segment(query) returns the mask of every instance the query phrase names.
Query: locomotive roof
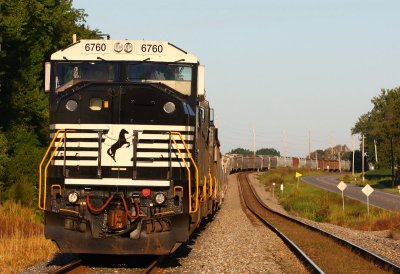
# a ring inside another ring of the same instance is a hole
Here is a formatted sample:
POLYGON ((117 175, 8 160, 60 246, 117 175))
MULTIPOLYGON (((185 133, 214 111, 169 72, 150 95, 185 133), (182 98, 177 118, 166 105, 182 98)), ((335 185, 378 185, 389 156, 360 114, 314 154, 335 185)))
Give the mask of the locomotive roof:
POLYGON ((198 59, 194 55, 183 50, 168 42, 164 41, 134 40, 111 40, 93 39, 91 40, 80 40, 64 49, 62 49, 52 54, 51 60, 78 61, 97 61, 101 60, 106 61, 135 61, 158 62, 196 63, 198 63, 198 59))

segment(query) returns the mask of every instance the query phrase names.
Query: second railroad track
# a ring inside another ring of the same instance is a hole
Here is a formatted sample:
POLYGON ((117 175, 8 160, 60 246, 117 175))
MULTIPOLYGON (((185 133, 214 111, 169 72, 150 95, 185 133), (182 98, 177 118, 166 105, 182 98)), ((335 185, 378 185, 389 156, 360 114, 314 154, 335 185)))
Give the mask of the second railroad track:
POLYGON ((275 232, 297 256, 311 272, 316 273, 385 273, 389 272, 396 273, 400 273, 400 267, 385 259, 341 238, 335 236, 317 228, 272 210, 264 204, 255 192, 249 181, 248 173, 239 173, 238 178, 239 191, 242 195, 245 206, 262 222, 275 232))

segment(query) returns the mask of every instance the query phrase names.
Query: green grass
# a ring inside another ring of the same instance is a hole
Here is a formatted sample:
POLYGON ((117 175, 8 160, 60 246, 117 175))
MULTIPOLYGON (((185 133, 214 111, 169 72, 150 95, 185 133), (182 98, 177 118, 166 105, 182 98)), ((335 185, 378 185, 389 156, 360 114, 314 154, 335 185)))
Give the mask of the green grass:
POLYGON ((392 173, 391 169, 377 169, 375 170, 370 170, 366 172, 365 173, 365 177, 369 179, 374 178, 390 177, 392 174, 392 173))
MULTIPOLYGON (((345 210, 343 211, 341 195, 329 192, 306 184, 302 182, 298 184, 295 175, 296 170, 286 168, 273 170, 264 173, 259 177, 260 181, 266 185, 266 190, 272 191, 272 182, 276 182, 275 192, 281 205, 291 214, 319 222, 326 222, 346 227, 362 230, 390 230, 397 233, 400 232, 400 213, 395 213, 374 207, 370 207, 370 215, 367 214, 367 205, 360 202, 345 198, 345 210), (284 191, 280 192, 280 183, 284 182, 284 191)), ((321 174, 313 171, 301 170, 303 171, 296 171, 301 173, 305 176, 321 174)))
POLYGON ((341 175, 338 179, 339 181, 343 181, 347 184, 351 184, 363 187, 368 184, 375 189, 394 194, 400 194, 396 184, 394 188, 392 188, 392 182, 391 177, 386 176, 388 170, 375 170, 373 171, 369 171, 369 176, 364 175, 364 181, 362 181, 362 173, 355 173, 354 177, 350 174, 341 175))

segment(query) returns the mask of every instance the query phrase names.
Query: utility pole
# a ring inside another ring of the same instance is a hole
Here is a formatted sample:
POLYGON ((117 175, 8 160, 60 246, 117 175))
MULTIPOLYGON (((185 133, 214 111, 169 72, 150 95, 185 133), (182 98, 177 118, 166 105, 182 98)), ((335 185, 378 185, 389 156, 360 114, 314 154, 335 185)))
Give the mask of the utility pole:
POLYGON ((376 139, 374 139, 374 143, 375 153, 375 163, 377 163, 378 162, 377 149, 376 139))
POLYGON ((354 178, 354 170, 355 154, 355 137, 353 134, 352 147, 352 175, 354 178))
POLYGON ((255 132, 255 128, 253 125, 253 154, 254 158, 253 163, 254 161, 254 167, 253 167, 255 170, 256 162, 256 137, 255 132))
POLYGON ((310 160, 311 158, 311 136, 310 138, 311 134, 309 129, 308 135, 309 139, 308 137, 308 154, 310 160))
POLYGON ((287 155, 287 134, 285 129, 284 131, 284 154, 285 168, 287 165, 286 159, 287 155))
POLYGON ((256 155, 256 140, 255 129, 253 125, 253 154, 255 158, 256 155))
POLYGON ((333 148, 332 135, 332 131, 330 131, 329 140, 329 145, 331 149, 331 158, 333 161, 333 148))
POLYGON ((362 135, 362 179, 363 183, 365 181, 364 174, 364 135, 362 135))

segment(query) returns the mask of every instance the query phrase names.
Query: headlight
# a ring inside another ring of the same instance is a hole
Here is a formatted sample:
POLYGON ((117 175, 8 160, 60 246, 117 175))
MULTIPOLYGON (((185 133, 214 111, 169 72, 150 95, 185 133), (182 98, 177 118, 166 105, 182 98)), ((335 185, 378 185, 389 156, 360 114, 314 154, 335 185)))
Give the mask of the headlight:
POLYGON ((162 193, 157 193, 155 197, 155 200, 156 204, 160 205, 164 203, 166 199, 166 196, 162 193))
POLYGON ((78 103, 74 100, 68 100, 65 106, 67 110, 71 111, 72 112, 76 110, 78 106, 78 103))
POLYGON ((175 111, 176 108, 174 103, 172 102, 168 102, 166 103, 165 103, 163 108, 165 112, 169 114, 175 111))
POLYGON ((73 191, 73 192, 68 193, 67 199, 68 197, 68 202, 73 204, 77 202, 79 197, 79 194, 77 192, 73 191))
POLYGON ((98 98, 91 98, 89 102, 89 108, 93 111, 98 111, 102 109, 103 101, 102 99, 98 98))

